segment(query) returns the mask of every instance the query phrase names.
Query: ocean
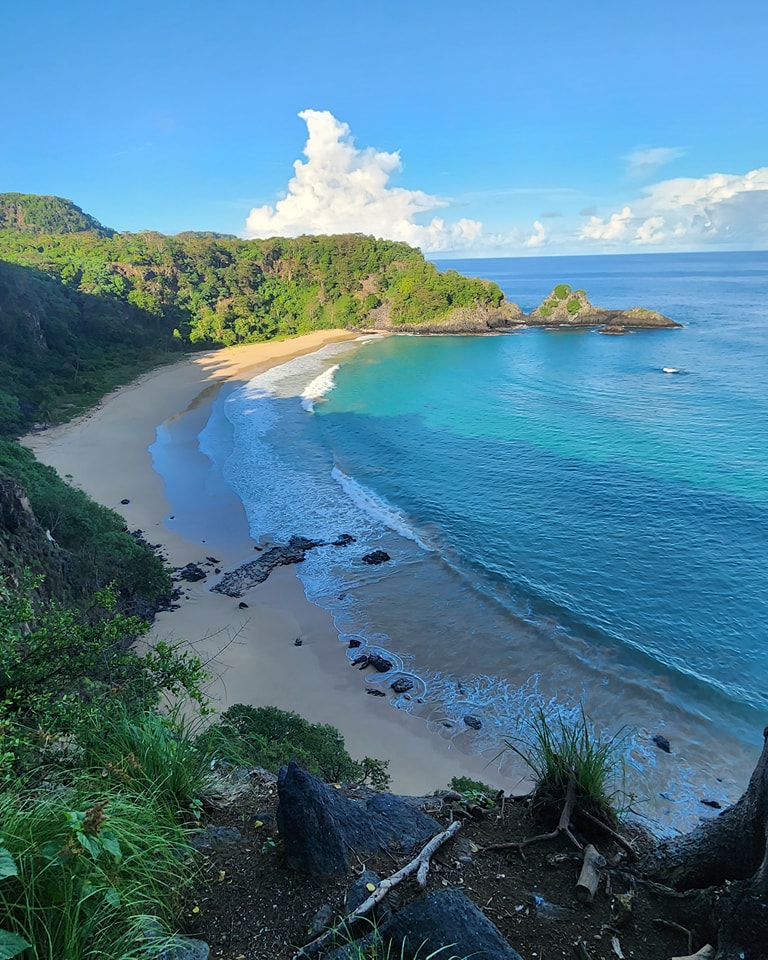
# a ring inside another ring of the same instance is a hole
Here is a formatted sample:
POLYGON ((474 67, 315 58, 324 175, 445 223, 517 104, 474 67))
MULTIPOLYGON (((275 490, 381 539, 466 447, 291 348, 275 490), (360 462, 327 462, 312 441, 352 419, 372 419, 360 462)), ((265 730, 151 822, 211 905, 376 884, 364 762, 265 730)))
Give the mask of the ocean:
POLYGON ((437 266, 491 279, 528 312, 559 282, 585 288, 593 303, 606 307, 643 306, 669 315, 684 327, 604 337, 591 330, 528 330, 495 336, 360 338, 286 363, 219 397, 199 438, 200 449, 243 503, 254 539, 284 541, 293 535, 332 540, 350 533, 353 545, 314 549, 297 571, 309 599, 332 612, 340 637, 339 665, 363 652, 381 652, 394 665, 390 674, 369 673, 360 680, 385 692, 393 708, 412 712, 459 749, 484 754, 513 787, 523 774, 506 740, 521 745, 537 712, 568 722, 585 714, 600 735, 617 737, 634 810, 666 828, 682 828, 739 796, 759 754, 768 713, 768 317, 768 253, 707 253, 444 261, 437 266), (371 550, 385 550, 392 560, 372 567, 360 559, 371 550), (413 685, 399 695, 390 686, 400 677, 413 685), (669 740, 668 754, 653 738, 669 740))

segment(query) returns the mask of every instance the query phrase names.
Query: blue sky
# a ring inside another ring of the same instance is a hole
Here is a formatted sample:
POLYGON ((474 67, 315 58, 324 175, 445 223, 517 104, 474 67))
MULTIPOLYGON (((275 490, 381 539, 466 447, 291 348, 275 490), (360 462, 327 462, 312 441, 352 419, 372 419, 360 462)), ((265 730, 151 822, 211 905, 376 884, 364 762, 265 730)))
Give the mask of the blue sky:
POLYGON ((3 12, 1 190, 65 195, 103 222, 120 230, 216 230, 246 236, 353 230, 415 242, 428 251, 474 256, 714 249, 768 248, 768 71, 765 66, 766 0, 652 0, 626 5, 610 0, 497 2, 298 0, 292 3, 117 0, 16 3, 16 12, 3 12))

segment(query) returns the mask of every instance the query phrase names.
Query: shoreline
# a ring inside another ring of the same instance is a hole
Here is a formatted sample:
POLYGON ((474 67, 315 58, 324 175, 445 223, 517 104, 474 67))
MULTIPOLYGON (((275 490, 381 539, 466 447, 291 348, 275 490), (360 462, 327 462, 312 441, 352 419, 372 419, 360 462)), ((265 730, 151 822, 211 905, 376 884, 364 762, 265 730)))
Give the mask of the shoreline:
POLYGON ((178 609, 159 613, 146 639, 184 642, 201 657, 212 679, 206 691, 217 711, 237 703, 271 705, 297 712, 311 722, 331 724, 340 730, 350 754, 357 760, 366 755, 389 761, 393 791, 418 795, 447 786, 452 776, 469 775, 508 790, 511 785, 484 756, 464 752, 427 730, 425 721, 392 708, 387 699, 367 695, 364 674, 351 670, 330 613, 308 602, 295 571, 282 567, 237 600, 212 591, 214 568, 226 574, 255 556, 242 503, 229 487, 206 471, 210 461, 197 449, 197 438, 221 389, 233 390, 261 372, 332 343, 358 339, 357 332, 318 331, 292 340, 242 346, 198 355, 151 372, 106 397, 94 410, 74 421, 26 436, 21 442, 73 484, 123 516, 130 530, 140 529, 174 568, 197 562, 210 574, 204 581, 183 583, 178 609), (155 469, 150 451, 159 430, 172 432, 172 442, 163 446, 162 476, 155 469), (169 499, 166 480, 172 478, 174 490, 185 487, 184 503, 169 499), (184 533, 173 530, 175 519, 184 533))

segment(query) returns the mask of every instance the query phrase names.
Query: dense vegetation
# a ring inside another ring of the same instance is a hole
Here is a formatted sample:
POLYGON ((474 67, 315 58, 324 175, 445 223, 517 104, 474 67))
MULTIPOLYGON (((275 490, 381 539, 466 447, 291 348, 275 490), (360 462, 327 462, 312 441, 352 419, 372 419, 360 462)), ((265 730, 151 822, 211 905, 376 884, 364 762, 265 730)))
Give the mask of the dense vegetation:
POLYGON ((0 193, 0 391, 0 430, 13 431, 33 418, 45 420, 77 413, 104 391, 167 357, 170 351, 195 347, 255 342, 326 328, 364 326, 376 322, 396 327, 443 320, 458 308, 497 307, 505 300, 497 285, 464 277, 452 270, 442 274, 409 245, 358 235, 246 241, 213 233, 185 233, 170 237, 151 232, 118 234, 107 230, 67 200, 0 193))
POLYGON ((349 757, 338 731, 272 708, 236 707, 204 734, 178 710, 157 712, 162 694, 186 698, 204 709, 202 666, 196 657, 161 642, 142 655, 126 646, 146 627, 138 619, 117 613, 109 590, 95 594, 90 608, 77 610, 35 601, 34 582, 15 587, 0 582, 0 957, 33 960, 111 960, 179 955, 172 931, 178 926, 184 892, 195 878, 195 854, 190 842, 206 802, 221 790, 221 781, 211 781, 211 771, 219 761, 230 758, 249 766, 264 761, 273 766, 293 756, 327 776, 386 784, 385 764, 367 759, 358 764, 349 757))
POLYGON ((94 231, 101 235, 110 235, 115 232, 105 227, 94 218, 83 212, 81 208, 69 201, 57 197, 15 193, 0 194, 0 229, 17 229, 32 233, 67 233, 83 231, 94 231))
POLYGON ((92 500, 84 493, 66 483, 52 468, 37 461, 31 452, 12 441, 0 439, 0 501, 4 508, 0 513, 5 521, 0 542, 0 574, 11 574, 18 582, 26 571, 46 578, 37 595, 76 604, 87 600, 94 592, 113 583, 121 609, 149 611, 171 590, 170 576, 159 558, 126 530, 122 517, 92 500), (33 517, 27 528, 11 516, 14 505, 5 503, 12 490, 12 481, 28 498, 33 517))

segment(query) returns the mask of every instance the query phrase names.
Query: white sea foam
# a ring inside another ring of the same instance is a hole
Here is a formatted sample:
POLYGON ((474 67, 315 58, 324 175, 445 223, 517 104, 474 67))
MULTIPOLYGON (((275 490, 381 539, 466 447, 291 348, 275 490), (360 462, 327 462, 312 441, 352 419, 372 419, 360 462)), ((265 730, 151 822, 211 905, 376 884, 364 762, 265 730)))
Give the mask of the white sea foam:
POLYGON ((347 495, 360 510, 374 520, 401 536, 416 543, 420 547, 427 551, 432 551, 430 545, 423 540, 408 521, 404 513, 389 504, 335 466, 332 471, 332 477, 341 487, 347 495))
POLYGON ((332 391, 336 385, 335 379, 335 375, 339 368, 340 364, 335 364, 324 371, 316 377, 306 386, 301 395, 301 403, 303 408, 308 412, 314 412, 314 402, 332 391))

